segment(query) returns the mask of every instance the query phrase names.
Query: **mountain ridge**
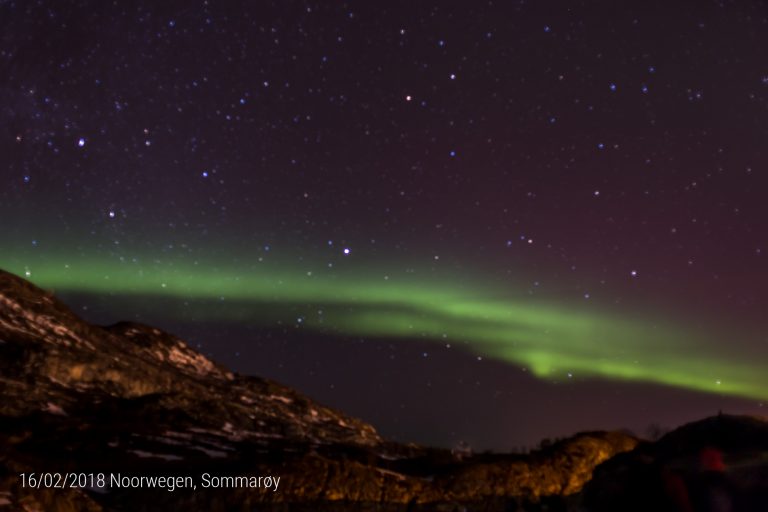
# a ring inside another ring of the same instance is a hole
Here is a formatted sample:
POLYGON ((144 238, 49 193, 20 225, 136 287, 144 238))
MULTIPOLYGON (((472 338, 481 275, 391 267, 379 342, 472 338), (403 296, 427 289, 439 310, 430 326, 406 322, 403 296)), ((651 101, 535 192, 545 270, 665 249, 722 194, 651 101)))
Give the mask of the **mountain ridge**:
POLYGON ((265 378, 235 374, 196 351, 176 336, 142 324, 124 321, 104 328, 86 323, 52 294, 15 275, 0 271, 0 388, 5 399, 0 406, 0 505, 22 510, 152 510, 183 505, 189 509, 228 510, 247 505, 248 509, 286 510, 285 506, 332 510, 441 510, 483 502, 483 510, 511 510, 578 493, 598 464, 636 446, 636 438, 617 432, 582 433, 531 454, 454 454, 447 450, 391 442, 382 438, 370 424, 317 403, 297 391, 265 378), (19 472, 118 472, 138 474, 235 474, 280 475, 280 492, 269 493, 259 489, 231 489, 227 492, 153 492, 110 488, 72 489, 32 489, 19 485, 19 472))

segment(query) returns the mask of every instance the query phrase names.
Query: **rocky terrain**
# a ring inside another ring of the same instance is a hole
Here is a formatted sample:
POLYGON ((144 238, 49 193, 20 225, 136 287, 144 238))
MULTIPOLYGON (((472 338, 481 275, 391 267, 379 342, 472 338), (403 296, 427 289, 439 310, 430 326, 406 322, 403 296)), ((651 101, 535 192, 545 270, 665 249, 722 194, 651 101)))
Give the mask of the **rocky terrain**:
POLYGON ((682 471, 705 446, 716 445, 738 474, 750 475, 748 499, 757 500, 766 478, 762 448, 768 444, 768 427, 759 420, 716 418, 675 431, 654 444, 640 443, 629 435, 613 432, 582 433, 529 454, 454 454, 446 450, 399 444, 382 439, 371 425, 314 402, 290 388, 265 379, 234 374, 190 348, 184 341, 157 329, 127 322, 103 328, 85 323, 49 293, 16 276, 0 271, 0 512, 6 511, 295 510, 425 510, 568 510, 588 506, 590 510, 663 510, 659 508, 628 508, 628 504, 668 499, 669 485, 654 486, 668 474, 680 474, 679 481, 686 485, 702 472, 682 471), (136 489, 101 483, 96 477, 119 473, 123 476, 190 476, 198 489, 136 489), (204 489, 202 474, 218 476, 254 475, 280 477, 278 487, 204 489), (67 474, 79 479, 74 487, 67 474), (642 491, 652 487, 656 495, 642 491))
POLYGON ((621 510, 632 512, 652 510, 663 512, 681 511, 688 512, 755 512, 768 510, 768 422, 761 418, 722 414, 682 426, 653 443, 641 443, 634 450, 617 455, 596 469, 593 479, 583 489, 583 504, 587 510, 598 512, 621 510))

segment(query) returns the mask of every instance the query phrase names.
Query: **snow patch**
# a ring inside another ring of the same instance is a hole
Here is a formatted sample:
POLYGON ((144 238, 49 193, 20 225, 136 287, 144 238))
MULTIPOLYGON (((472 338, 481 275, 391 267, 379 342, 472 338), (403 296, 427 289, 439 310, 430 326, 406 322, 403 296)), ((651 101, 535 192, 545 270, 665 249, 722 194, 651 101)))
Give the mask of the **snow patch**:
POLYGON ((211 449, 198 446, 191 447, 196 450, 200 451, 204 453, 211 458, 226 458, 229 454, 226 452, 211 449))
POLYGON ((213 373, 218 373, 216 368, 212 362, 201 354, 186 350, 175 346, 169 350, 167 357, 169 361, 173 364, 191 369, 200 375, 205 375, 213 373))
POLYGON ((183 457, 178 456, 169 454, 160 454, 138 450, 131 450, 128 452, 134 454, 141 458, 157 458, 169 461, 179 460, 183 460, 183 457))
POLYGON ((67 416, 67 414, 62 407, 58 405, 51 402, 47 402, 45 407, 42 410, 51 414, 62 416, 67 416))
POLYGON ((16 301, 0 293, 0 304, 14 313, 9 322, 4 318, 0 318, 0 325, 8 328, 40 339, 48 343, 62 345, 69 347, 73 345, 95 349, 94 345, 80 337, 75 333, 52 317, 45 315, 40 315, 25 309, 16 301))
POLYGON ((393 471, 380 468, 374 468, 376 471, 382 474, 392 476, 401 481, 406 480, 406 476, 400 473, 393 471))

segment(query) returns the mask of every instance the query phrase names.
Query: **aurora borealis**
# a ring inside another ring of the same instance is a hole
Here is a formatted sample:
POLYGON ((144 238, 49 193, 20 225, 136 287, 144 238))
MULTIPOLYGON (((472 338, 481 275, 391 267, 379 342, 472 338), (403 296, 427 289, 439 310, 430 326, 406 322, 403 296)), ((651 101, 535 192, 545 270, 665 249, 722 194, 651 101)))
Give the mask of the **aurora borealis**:
POLYGON ((23 272, 38 283, 56 290, 93 294, 113 294, 143 297, 162 297, 199 302, 194 317, 201 321, 234 321, 268 326, 280 321, 295 322, 311 329, 329 329, 345 334, 384 338, 425 339, 487 357, 529 368, 536 377, 596 377, 656 383, 699 391, 728 394, 761 400, 768 398, 768 376, 749 360, 729 360, 716 350, 717 341, 704 333, 647 319, 630 320, 596 311, 510 298, 499 287, 451 286, 447 278, 421 284, 417 279, 370 278, 371 268, 365 272, 309 271, 264 267, 247 272, 201 271, 215 266, 203 265, 167 269, 82 261, 64 268, 44 268, 33 277, 27 266, 23 272), (210 307, 215 302, 227 301, 226 306, 210 307), (269 316, 262 313, 263 305, 269 305, 269 316))
POLYGON ((397 440, 449 446, 464 440, 479 448, 505 449, 585 429, 671 427, 718 412, 761 414, 768 396, 768 346, 764 332, 768 287, 768 229, 766 130, 768 123, 768 71, 761 49, 768 46, 768 7, 758 2, 532 2, 188 2, 11 1, 0 3, 0 266, 52 290, 89 322, 142 321, 176 333, 202 352, 239 372, 270 377, 368 422, 397 440))

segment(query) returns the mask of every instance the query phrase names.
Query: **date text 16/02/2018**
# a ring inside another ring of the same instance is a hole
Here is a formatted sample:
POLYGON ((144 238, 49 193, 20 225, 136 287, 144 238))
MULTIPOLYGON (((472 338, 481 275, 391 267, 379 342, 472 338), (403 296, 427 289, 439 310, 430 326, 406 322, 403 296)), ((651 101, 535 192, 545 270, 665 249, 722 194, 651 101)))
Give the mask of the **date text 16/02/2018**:
POLYGON ((119 473, 72 473, 43 472, 39 473, 19 473, 22 487, 39 489, 46 488, 133 488, 137 489, 148 488, 161 488, 172 492, 178 489, 198 489, 198 481, 202 489, 215 488, 248 488, 269 490, 277 492, 280 482, 280 476, 250 476, 212 475, 208 473, 204 473, 197 479, 190 476, 162 476, 126 475, 119 473))

